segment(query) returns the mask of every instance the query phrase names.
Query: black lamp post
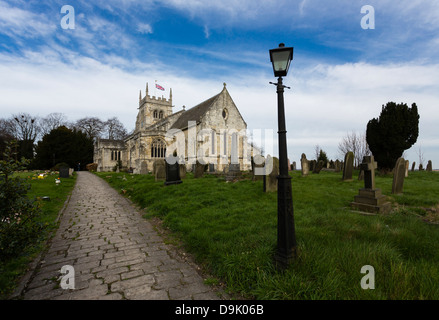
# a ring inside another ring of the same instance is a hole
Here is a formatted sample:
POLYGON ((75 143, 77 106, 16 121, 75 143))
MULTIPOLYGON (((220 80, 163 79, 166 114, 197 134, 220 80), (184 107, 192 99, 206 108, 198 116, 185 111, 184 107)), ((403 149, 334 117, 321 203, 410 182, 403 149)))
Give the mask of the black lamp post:
POLYGON ((270 50, 270 59, 273 65, 274 75, 279 78, 277 83, 269 82, 277 86, 278 102, 278 126, 279 160, 278 193, 278 231, 277 248, 275 258, 277 265, 281 268, 286 268, 296 256, 296 243, 294 222, 291 179, 288 173, 287 143, 286 132, 284 104, 284 99, 283 95, 285 87, 282 82, 282 77, 287 75, 290 63, 293 57, 293 47, 286 47, 282 42, 278 48, 270 50))

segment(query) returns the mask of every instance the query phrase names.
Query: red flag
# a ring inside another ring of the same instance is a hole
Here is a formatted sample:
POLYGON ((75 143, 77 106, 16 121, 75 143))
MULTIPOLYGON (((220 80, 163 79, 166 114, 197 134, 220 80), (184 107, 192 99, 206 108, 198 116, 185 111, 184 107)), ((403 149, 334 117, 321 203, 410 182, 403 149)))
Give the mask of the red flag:
POLYGON ((156 88, 163 91, 165 90, 163 87, 157 84, 155 84, 156 88))

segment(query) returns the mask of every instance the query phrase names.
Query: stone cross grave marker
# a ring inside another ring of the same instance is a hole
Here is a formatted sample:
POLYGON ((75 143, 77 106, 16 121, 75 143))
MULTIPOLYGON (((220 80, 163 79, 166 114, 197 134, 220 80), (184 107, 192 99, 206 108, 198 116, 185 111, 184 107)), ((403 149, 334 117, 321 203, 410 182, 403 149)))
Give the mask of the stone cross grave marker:
POLYGON ((403 187, 405 176, 405 162, 404 158, 398 158, 394 170, 393 182, 392 187, 392 194, 398 194, 403 193, 403 187))
POLYGON ((361 170, 364 172, 364 180, 365 188, 368 189, 375 189, 375 169, 377 169, 377 162, 375 161, 373 156, 363 157, 363 162, 360 166, 361 170))
POLYGON ((381 194, 381 190, 375 187, 375 169, 377 169, 377 162, 375 161, 373 156, 365 156, 360 166, 364 173, 364 188, 359 190, 359 195, 354 197, 354 202, 351 203, 351 207, 359 211, 375 213, 382 212, 386 212, 390 211, 391 207, 390 202, 386 201, 386 197, 381 194))

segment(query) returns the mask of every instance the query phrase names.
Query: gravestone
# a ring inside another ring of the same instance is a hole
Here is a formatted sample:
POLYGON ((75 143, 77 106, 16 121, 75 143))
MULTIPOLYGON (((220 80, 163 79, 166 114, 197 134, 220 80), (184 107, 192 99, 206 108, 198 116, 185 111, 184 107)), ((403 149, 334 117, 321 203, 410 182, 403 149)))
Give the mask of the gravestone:
POLYGON ((375 162, 373 156, 364 156, 361 165, 360 163, 360 168, 364 173, 364 188, 359 190, 359 195, 354 197, 354 202, 351 202, 351 207, 357 210, 365 212, 376 213, 381 213, 390 211, 391 207, 391 203, 387 201, 385 196, 381 194, 381 190, 375 187, 375 169, 377 169, 377 162, 375 162))
POLYGON ((292 168, 291 168, 294 172, 297 168, 297 166, 295 160, 292 165, 292 168))
POLYGON ((328 162, 329 166, 328 168, 333 169, 335 169, 335 164, 333 160, 332 159, 329 163, 328 162))
POLYGON ((146 161, 142 161, 140 165, 140 169, 139 174, 144 174, 142 175, 148 174, 148 170, 147 163, 146 161))
POLYGON ((419 166, 419 171, 423 171, 424 169, 422 163, 420 163, 419 166))
POLYGON ((364 180, 364 171, 360 168, 358 179, 359 181, 364 180))
POLYGON ((432 162, 433 161, 429 160, 426 168, 426 171, 431 172, 432 172, 432 162))
POLYGON ((155 179, 155 181, 165 180, 166 178, 166 168, 165 161, 164 159, 161 159, 154 161, 153 167, 155 179))
POLYGON ((337 159, 335 162, 334 166, 335 172, 340 172, 341 170, 341 162, 337 159))
POLYGON ((309 170, 312 172, 314 172, 314 168, 316 167, 316 162, 317 164, 316 160, 310 160, 309 163, 309 170))
POLYGON ((229 169, 225 177, 226 181, 232 181, 240 177, 241 175, 240 167, 239 163, 235 164, 231 164, 229 165, 229 169))
POLYGON ((409 167, 409 160, 406 160, 405 163, 405 177, 408 177, 409 167))
POLYGON ((309 173, 309 163, 307 159, 306 160, 306 155, 303 153, 302 152, 301 159, 301 166, 302 176, 307 176, 309 173))
POLYGON ((67 167, 60 167, 59 170, 59 178, 69 178, 69 168, 67 167))
POLYGON ((347 152, 345 156, 344 162, 343 175, 342 180, 345 181, 350 181, 352 180, 353 168, 353 159, 354 157, 353 152, 347 152))
POLYGON ((415 168, 416 162, 413 162, 411 170, 413 173, 415 170, 415 168))
POLYGON ((315 164, 313 171, 313 173, 319 174, 322 169, 324 165, 324 164, 323 160, 321 160, 316 163, 315 164))
POLYGON ((277 178, 279 174, 279 159, 275 157, 272 157, 270 161, 269 157, 268 155, 266 160, 268 165, 267 166, 267 173, 264 177, 264 192, 273 192, 277 191, 278 183, 277 178), (272 166, 270 166, 270 162, 272 163, 272 166))
POLYGON ((288 158, 288 171, 291 171, 292 170, 290 161, 288 158))
POLYGON ((393 182, 392 187, 392 194, 399 194, 403 193, 403 187, 405 176, 405 162, 404 158, 398 158, 394 170, 393 182))
POLYGON ((178 163, 179 162, 176 162, 173 164, 166 162, 166 178, 165 185, 178 184, 182 183, 180 176, 180 167, 178 163))
POLYGON ((252 180, 254 181, 263 180, 263 176, 265 175, 265 158, 261 155, 258 154, 251 158, 252 170, 252 180))
POLYGON ((194 168, 194 178, 199 178, 203 177, 207 165, 201 163, 197 161, 194 168))
POLYGON ((186 170, 187 172, 186 165, 184 164, 179 164, 179 168, 180 174, 179 172, 180 176, 180 179, 185 179, 186 177, 186 170))

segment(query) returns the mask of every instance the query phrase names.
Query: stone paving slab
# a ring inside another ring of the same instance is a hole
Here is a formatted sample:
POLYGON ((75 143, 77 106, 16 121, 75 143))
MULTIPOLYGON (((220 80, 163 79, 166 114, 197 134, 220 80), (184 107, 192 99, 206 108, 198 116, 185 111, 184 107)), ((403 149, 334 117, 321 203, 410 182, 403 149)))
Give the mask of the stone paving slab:
POLYGON ((224 293, 204 284, 203 279, 194 266, 179 258, 174 249, 165 244, 150 222, 142 218, 140 213, 130 201, 119 194, 104 181, 98 177, 88 172, 78 172, 77 181, 69 201, 61 217, 59 229, 51 241, 49 249, 42 258, 33 275, 25 286, 22 295, 25 300, 53 299, 58 300, 115 300, 128 299, 132 300, 193 299, 199 300, 203 299, 214 300, 227 298, 224 293), (62 289, 60 278, 66 275, 61 273, 61 268, 68 264, 74 268, 74 289, 62 289))

